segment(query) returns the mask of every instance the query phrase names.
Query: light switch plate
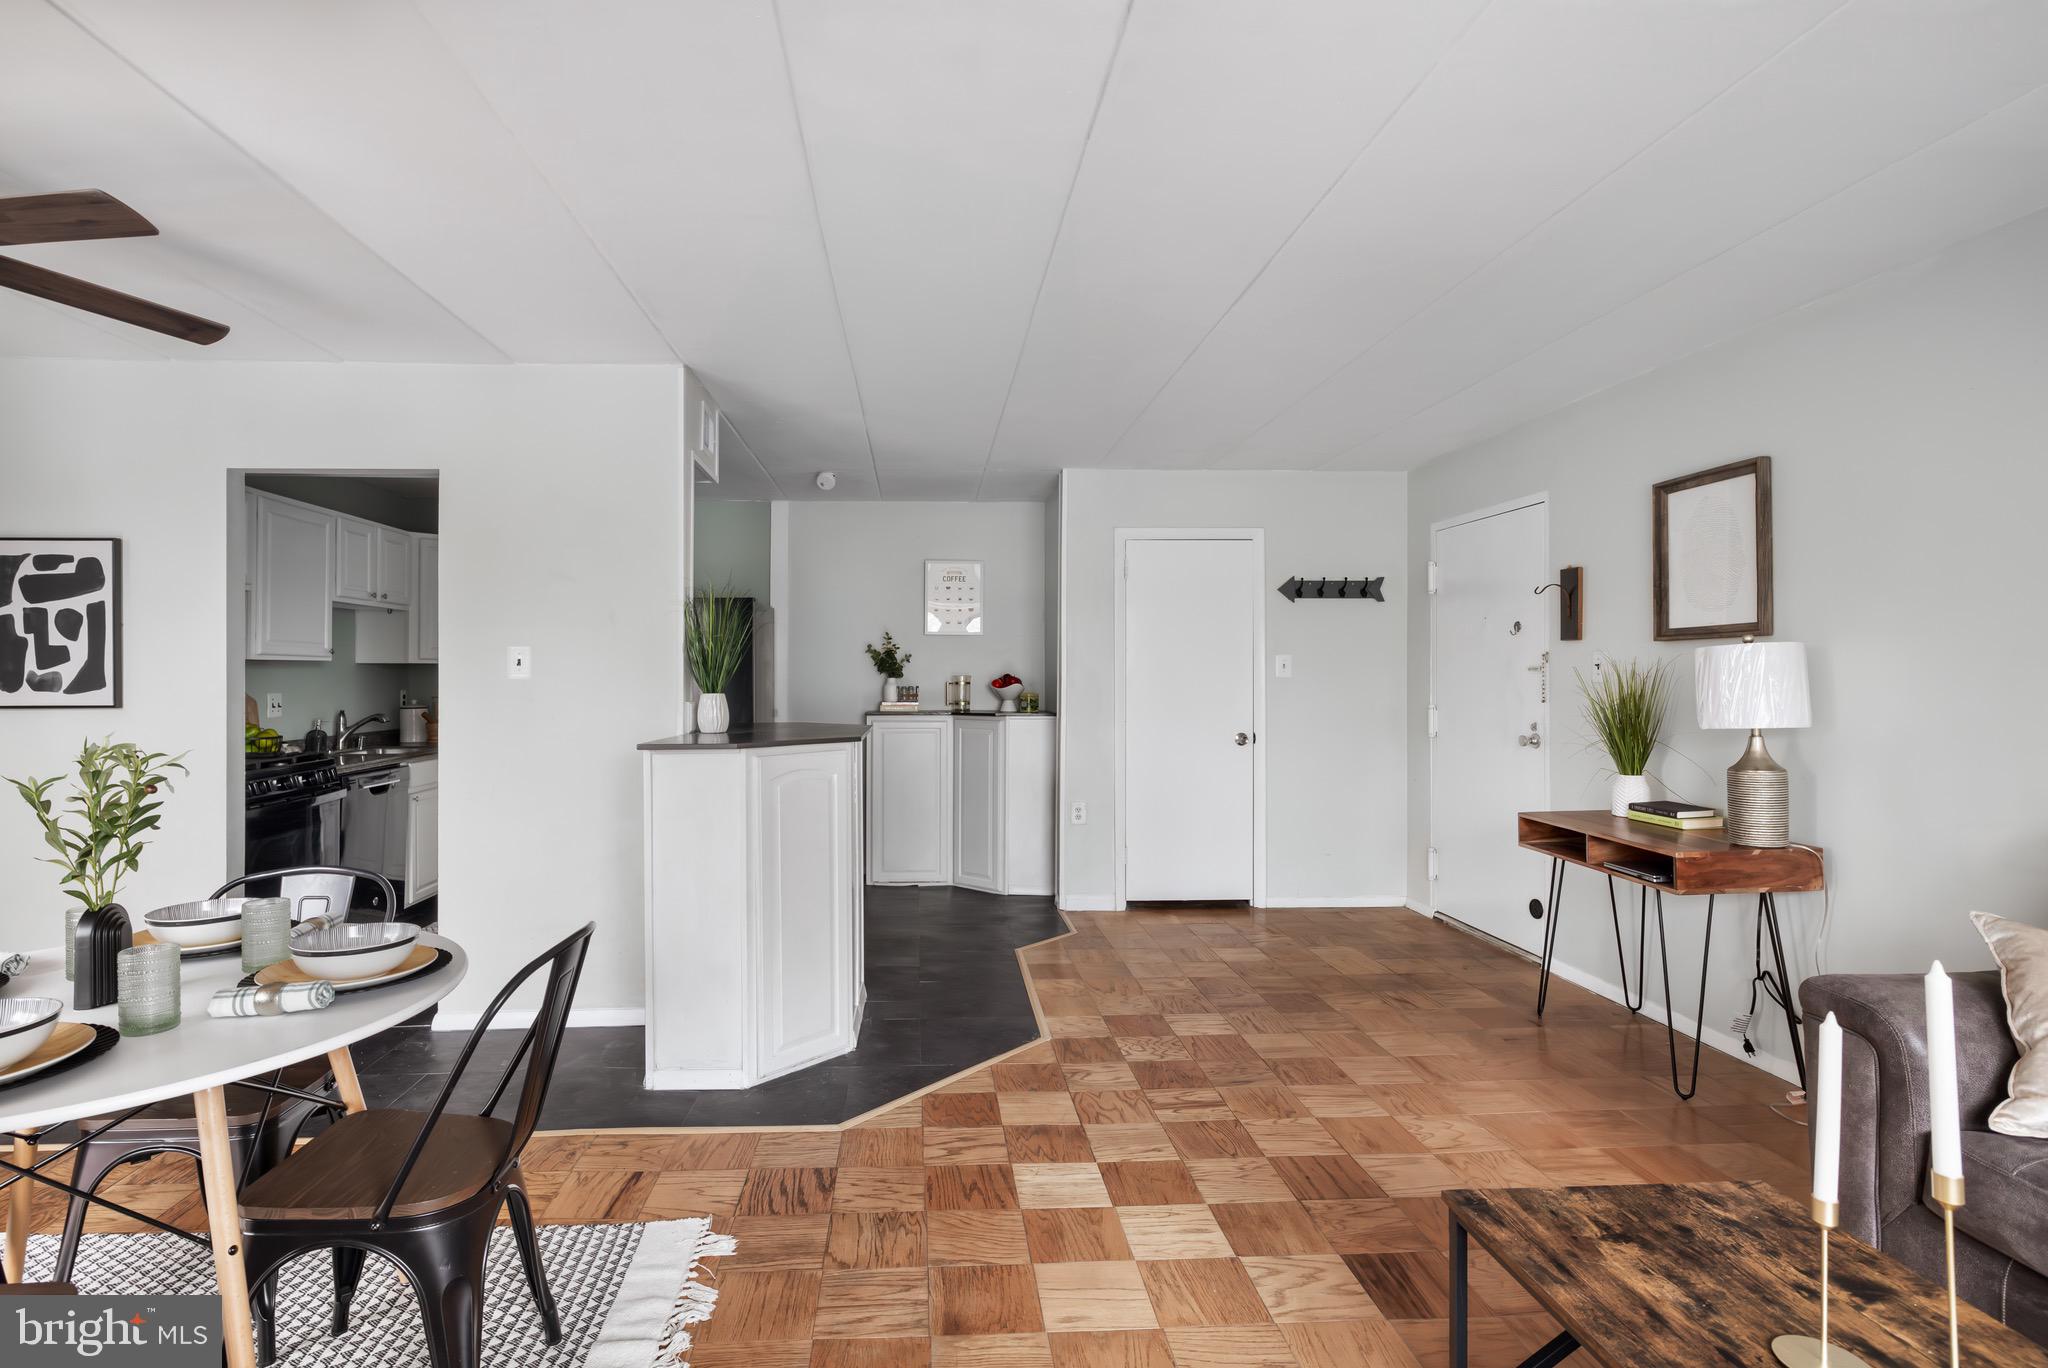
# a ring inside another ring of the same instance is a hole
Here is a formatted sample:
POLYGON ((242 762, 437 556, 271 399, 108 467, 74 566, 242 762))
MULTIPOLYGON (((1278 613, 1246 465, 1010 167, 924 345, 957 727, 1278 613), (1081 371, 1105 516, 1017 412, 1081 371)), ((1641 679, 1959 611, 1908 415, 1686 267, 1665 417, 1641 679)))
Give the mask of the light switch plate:
POLYGON ((509 646, 507 657, 507 678, 512 679, 525 679, 531 677, 532 667, 530 648, 523 646, 509 646))
POLYGON ((266 695, 265 706, 265 718, 272 719, 283 717, 285 710, 285 702, 283 693, 272 692, 266 695))
POLYGON ((1293 657, 1288 654, 1279 654, 1274 657, 1274 674, 1276 678, 1291 678, 1293 674, 1293 657))

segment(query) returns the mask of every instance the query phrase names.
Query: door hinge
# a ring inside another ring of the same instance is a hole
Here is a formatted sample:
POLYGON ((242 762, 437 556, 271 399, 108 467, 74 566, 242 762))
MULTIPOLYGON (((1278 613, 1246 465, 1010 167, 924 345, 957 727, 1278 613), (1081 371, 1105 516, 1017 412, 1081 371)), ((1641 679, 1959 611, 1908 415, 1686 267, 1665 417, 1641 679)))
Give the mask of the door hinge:
POLYGON ((1437 707, 1432 704, 1427 707, 1427 735, 1432 738, 1436 737, 1439 733, 1439 713, 1437 707))
POLYGON ((1439 591, 1439 566, 1434 560, 1427 562, 1427 593, 1434 595, 1439 591))
POLYGON ((1437 881, 1439 876, 1439 859, 1438 850, 1434 847, 1429 847, 1427 853, 1427 876, 1430 881, 1437 881))

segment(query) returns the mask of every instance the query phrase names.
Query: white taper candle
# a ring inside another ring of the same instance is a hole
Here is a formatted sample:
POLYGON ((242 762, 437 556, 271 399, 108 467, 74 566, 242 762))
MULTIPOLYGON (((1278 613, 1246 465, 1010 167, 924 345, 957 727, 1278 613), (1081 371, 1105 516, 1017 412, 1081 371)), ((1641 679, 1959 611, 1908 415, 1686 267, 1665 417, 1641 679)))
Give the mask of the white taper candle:
POLYGON ((1963 1175, 1961 1149, 1953 1000, 1951 983, 1940 962, 1935 961, 1925 979, 1932 1158, 1930 1167, 1934 1173, 1960 1179, 1963 1175))
POLYGON ((1831 1011, 1818 1029, 1815 1085, 1812 1096, 1812 1196, 1817 1201, 1833 1204, 1839 1201, 1839 1171, 1842 1089, 1841 1075, 1843 1031, 1831 1011))

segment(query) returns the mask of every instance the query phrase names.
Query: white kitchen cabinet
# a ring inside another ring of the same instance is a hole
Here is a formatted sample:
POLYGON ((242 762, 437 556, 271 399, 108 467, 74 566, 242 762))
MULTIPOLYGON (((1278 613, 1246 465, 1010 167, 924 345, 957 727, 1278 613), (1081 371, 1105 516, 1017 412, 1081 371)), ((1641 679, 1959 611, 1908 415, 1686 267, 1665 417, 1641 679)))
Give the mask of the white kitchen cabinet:
POLYGON ((1004 891, 1004 734, 1007 724, 998 717, 959 717, 953 724, 954 883, 994 894, 1004 891))
POLYGON ((863 752, 856 732, 812 743, 758 746, 697 745, 688 736, 643 746, 646 813, 646 1086, 651 1089, 741 1089, 853 1050, 864 1004, 860 793, 863 752))
POLYGON ((954 720, 951 716, 918 714, 874 719, 869 740, 868 881, 879 884, 945 884, 953 880, 954 822, 952 809, 954 720))
POLYGON ((438 893, 438 760, 409 763, 405 849, 404 900, 408 907, 438 893))
POLYGON ((376 604, 377 528, 374 524, 338 514, 335 519, 333 599, 338 602, 368 604, 376 604))
POLYGON ((1050 896, 1053 892, 1056 721, 1051 714, 926 714, 871 716, 868 806, 870 883, 952 884, 998 894, 1050 896), (934 841, 945 850, 942 856, 933 854, 934 841))
POLYGON ((333 514, 251 490, 245 495, 252 503, 254 535, 249 552, 250 599, 248 657, 252 659, 331 659, 332 651, 333 576, 336 520, 333 514))
POLYGON ((438 536, 422 534, 411 539, 415 571, 411 588, 413 599, 410 621, 412 635, 410 655, 413 661, 423 663, 437 662, 439 625, 438 604, 439 580, 438 553, 438 536))
POLYGON ((408 606, 411 602, 415 570, 415 535, 394 528, 377 526, 375 530, 374 564, 375 570, 373 589, 377 602, 382 606, 395 608, 408 606))

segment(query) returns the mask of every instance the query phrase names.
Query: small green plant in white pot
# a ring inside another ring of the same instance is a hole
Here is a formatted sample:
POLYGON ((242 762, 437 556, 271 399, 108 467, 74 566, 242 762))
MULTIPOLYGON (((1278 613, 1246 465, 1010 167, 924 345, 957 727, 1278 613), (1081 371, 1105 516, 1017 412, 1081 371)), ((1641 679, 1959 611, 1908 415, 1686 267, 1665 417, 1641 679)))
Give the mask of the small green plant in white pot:
POLYGON ((1632 660, 1624 665, 1610 662, 1605 670, 1597 669, 1593 683, 1575 671, 1584 704, 1584 716, 1614 769, 1610 787, 1610 812, 1616 816, 1627 816, 1630 804, 1651 798, 1646 768, 1660 740, 1670 696, 1668 661, 1653 661, 1647 668, 1632 660))
POLYGON ((869 642, 864 648, 874 666, 883 679, 881 702, 897 702, 900 681, 912 656, 900 648, 889 631, 885 630, 880 648, 869 642))
POLYGON ((747 601, 729 592, 698 590, 692 597, 685 613, 685 642, 688 665, 701 694, 696 703, 697 726, 700 733, 718 735, 726 733, 730 725, 730 708, 724 691, 744 661, 753 623, 747 601))
POLYGON ((138 870, 146 834, 159 826, 162 801, 156 795, 171 788, 170 775, 187 771, 180 758, 109 739, 85 742, 76 760, 72 794, 61 803, 50 795, 65 775, 41 779, 6 779, 31 808, 53 855, 44 859, 61 870, 60 885, 76 905, 67 910, 65 926, 66 978, 73 977, 73 928, 84 911, 113 906, 123 879, 138 870))

